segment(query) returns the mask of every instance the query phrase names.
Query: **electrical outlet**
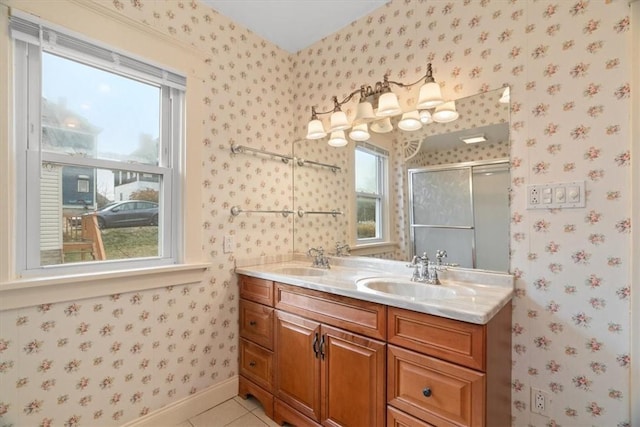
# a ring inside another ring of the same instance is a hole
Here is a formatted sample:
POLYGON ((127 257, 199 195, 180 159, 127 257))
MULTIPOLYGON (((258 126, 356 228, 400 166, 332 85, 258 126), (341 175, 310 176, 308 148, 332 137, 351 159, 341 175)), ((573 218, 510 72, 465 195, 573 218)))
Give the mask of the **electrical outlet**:
POLYGON ((527 209, 551 209, 574 208, 583 208, 586 206, 585 193, 585 181, 577 181, 575 182, 540 184, 531 184, 527 186, 527 209))
POLYGON ((543 416, 548 417, 548 413, 549 409, 550 401, 548 393, 536 388, 531 388, 531 411, 538 414, 543 416))
POLYGON ((540 203, 540 192, 538 188, 536 187, 530 186, 528 189, 528 194, 529 196, 528 200, 530 205, 536 205, 540 203))

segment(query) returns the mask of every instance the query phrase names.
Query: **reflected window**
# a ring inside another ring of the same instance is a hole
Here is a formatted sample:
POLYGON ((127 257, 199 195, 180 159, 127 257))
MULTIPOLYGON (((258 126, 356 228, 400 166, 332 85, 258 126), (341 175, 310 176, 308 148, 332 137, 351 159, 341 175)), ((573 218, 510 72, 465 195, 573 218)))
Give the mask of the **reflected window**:
POLYGON ((170 71, 66 33, 43 22, 14 16, 10 20, 15 45, 16 133, 24 158, 16 163, 26 165, 19 173, 19 185, 26 190, 25 202, 17 208, 21 237, 18 249, 18 271, 26 272, 57 268, 62 273, 117 269, 127 267, 162 265, 177 262, 178 201, 174 200, 179 188, 178 160, 182 142, 183 101, 186 79, 170 71))
POLYGON ((356 244, 361 244, 381 242, 385 240, 388 206, 386 194, 387 186, 387 174, 388 152, 368 143, 358 143, 355 150, 356 228, 356 244))

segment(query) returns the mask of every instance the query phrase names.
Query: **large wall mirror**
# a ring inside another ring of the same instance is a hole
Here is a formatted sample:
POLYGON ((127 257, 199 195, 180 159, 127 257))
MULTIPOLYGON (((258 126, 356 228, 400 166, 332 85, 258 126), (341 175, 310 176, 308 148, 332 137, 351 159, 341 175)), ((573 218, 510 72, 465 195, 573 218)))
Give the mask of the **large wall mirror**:
MULTIPOLYGON (((397 245, 373 256, 403 260, 409 259, 413 254, 444 249, 448 252, 448 261, 467 267, 506 271, 509 264, 509 104, 504 87, 455 100, 460 118, 448 123, 429 123, 413 133, 396 129, 388 134, 373 134, 369 142, 389 152, 388 172, 391 181, 388 190, 391 213, 389 231, 391 238, 397 245), (481 138, 475 142, 464 142, 470 137, 481 138)), ((341 148, 330 147, 325 141, 301 141, 294 143, 294 155, 298 158, 315 160, 336 165, 341 169, 335 172, 325 168, 294 168, 294 202, 297 209, 322 212, 339 211, 343 215, 310 214, 296 217, 294 223, 294 251, 306 252, 309 247, 323 246, 330 253, 336 242, 353 242, 355 223, 354 189, 353 178, 355 142, 341 148)))

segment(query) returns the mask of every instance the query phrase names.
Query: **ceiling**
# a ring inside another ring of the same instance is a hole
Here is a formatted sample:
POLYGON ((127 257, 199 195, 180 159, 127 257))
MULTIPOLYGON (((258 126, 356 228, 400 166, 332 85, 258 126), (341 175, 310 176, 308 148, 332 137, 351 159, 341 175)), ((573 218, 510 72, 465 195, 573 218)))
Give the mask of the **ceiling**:
POLYGON ((311 45, 325 37, 341 29, 385 4, 391 0, 202 0, 202 2, 237 23, 247 28, 256 34, 291 53, 295 53, 311 45))

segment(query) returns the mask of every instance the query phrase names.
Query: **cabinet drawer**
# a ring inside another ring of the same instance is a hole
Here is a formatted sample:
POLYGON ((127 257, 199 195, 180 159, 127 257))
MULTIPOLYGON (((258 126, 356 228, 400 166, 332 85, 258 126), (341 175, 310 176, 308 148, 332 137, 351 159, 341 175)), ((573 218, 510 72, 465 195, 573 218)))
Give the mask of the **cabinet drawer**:
POLYGON ((240 321, 240 336, 247 339, 268 349, 273 351, 273 329, 274 309, 266 306, 241 299, 240 302, 240 311, 239 315, 240 321))
POLYGON ((484 426, 485 390, 485 375, 481 373, 431 357, 390 345, 388 349, 388 381, 387 398, 389 404, 411 415, 438 426, 484 426))
POLYGON ((333 326, 374 338, 381 339, 386 339, 386 306, 374 303, 308 289, 279 283, 275 283, 275 307, 279 309, 333 326))
POLYGON ((273 282, 268 280, 260 279, 252 277, 240 275, 239 279, 240 297, 249 300, 272 307, 274 302, 273 295, 273 282))
POLYGON ((273 385, 273 353, 266 349, 250 342, 244 339, 240 339, 240 374, 251 380, 268 391, 272 393, 273 385))
POLYGON ((396 409, 391 406, 387 406, 387 427, 434 427, 434 426, 416 418, 396 409))
POLYGON ((486 372, 486 362, 484 348, 486 333, 485 326, 463 322, 397 308, 389 307, 388 312, 388 343, 394 344, 411 349, 480 371, 486 372))

